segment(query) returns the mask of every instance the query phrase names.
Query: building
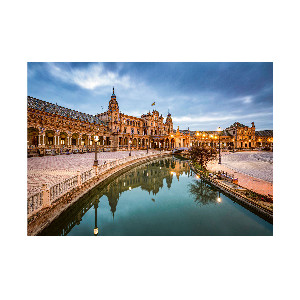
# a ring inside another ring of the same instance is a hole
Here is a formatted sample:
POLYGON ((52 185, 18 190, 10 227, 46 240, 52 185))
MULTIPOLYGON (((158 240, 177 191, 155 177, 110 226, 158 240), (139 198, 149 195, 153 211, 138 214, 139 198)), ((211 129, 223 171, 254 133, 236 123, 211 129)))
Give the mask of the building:
POLYGON ((197 145, 206 146, 217 147, 219 143, 219 137, 220 141, 221 148, 230 149, 252 149, 256 148, 265 147, 273 148, 273 130, 256 131, 255 128, 254 122, 251 123, 251 126, 247 126, 242 124, 236 121, 235 123, 220 132, 216 131, 195 131, 191 132, 191 141, 192 145, 197 145))
POLYGON ((101 151, 111 151, 135 149, 171 149, 177 147, 188 147, 189 143, 189 134, 185 137, 179 132, 174 132, 172 118, 169 112, 165 122, 163 116, 156 110, 143 114, 140 118, 124 114, 120 111, 114 89, 108 105, 108 110, 94 116, 66 108, 41 100, 28 96, 27 101, 27 121, 28 125, 27 146, 29 156, 42 155, 50 155, 66 153, 87 152, 94 151, 95 142, 93 136, 99 136, 99 140, 97 143, 101 151))
MULTIPOLYGON (((137 117, 127 115, 121 112, 113 89, 107 111, 94 115, 87 114, 66 108, 28 96, 27 101, 27 121, 28 125, 27 140, 28 156, 61 154, 68 153, 81 153, 94 151, 95 147, 94 136, 100 137, 97 143, 99 151, 111 151, 135 149, 153 149, 170 150, 174 148, 187 148, 194 145, 217 147, 219 142, 219 131, 196 131, 173 129, 172 115, 168 113, 165 122, 163 116, 156 110, 137 117)), ((251 127, 236 122, 221 132, 220 137, 221 147, 228 149, 252 149, 256 147, 273 147, 273 130, 255 131, 254 121, 251 127)))

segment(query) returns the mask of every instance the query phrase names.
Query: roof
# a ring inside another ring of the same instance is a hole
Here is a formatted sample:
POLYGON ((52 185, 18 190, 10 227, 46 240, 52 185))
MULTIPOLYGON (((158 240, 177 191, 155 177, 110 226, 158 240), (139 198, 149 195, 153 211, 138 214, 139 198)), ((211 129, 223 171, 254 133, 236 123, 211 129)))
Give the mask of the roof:
POLYGON ((50 113, 77 120, 91 123, 100 124, 104 124, 104 122, 102 121, 96 116, 91 115, 83 113, 70 109, 62 107, 56 104, 51 103, 41 100, 28 96, 27 99, 27 107, 30 108, 50 113))
POLYGON ((273 137, 273 130, 262 130, 260 131, 256 131, 255 134, 256 136, 267 137, 273 137))

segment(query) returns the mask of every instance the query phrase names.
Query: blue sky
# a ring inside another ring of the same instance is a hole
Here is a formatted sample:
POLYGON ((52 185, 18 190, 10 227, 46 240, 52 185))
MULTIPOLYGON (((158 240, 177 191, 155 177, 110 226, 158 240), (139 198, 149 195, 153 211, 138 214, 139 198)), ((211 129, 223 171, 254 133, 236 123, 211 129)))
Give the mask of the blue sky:
POLYGON ((173 117, 174 128, 197 130, 215 130, 219 126, 226 128, 236 121, 249 125, 254 120, 257 130, 268 129, 273 129, 273 63, 205 63, 28 63, 28 95, 43 100, 86 113, 95 114, 107 110, 108 102, 112 93, 112 87, 115 86, 115 91, 121 112, 138 117, 154 108, 151 103, 156 102, 155 107, 165 118, 169 110, 173 117))

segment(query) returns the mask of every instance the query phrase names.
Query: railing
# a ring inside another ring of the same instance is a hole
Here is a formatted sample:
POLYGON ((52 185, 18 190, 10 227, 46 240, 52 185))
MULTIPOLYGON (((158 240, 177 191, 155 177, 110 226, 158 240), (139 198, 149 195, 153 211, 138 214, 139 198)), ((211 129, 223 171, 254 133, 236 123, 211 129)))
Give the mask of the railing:
POLYGON ((31 196, 27 199, 27 215, 30 216, 34 213, 38 211, 43 207, 42 194, 43 192, 41 191, 31 196))
POLYGON ((70 178, 69 178, 64 181, 57 184, 51 187, 50 188, 50 203, 54 202, 55 200, 69 191, 78 185, 78 176, 74 176, 70 178))
POLYGON ((27 216, 29 217, 36 213, 43 208, 51 206, 55 201, 78 186, 82 186, 81 185, 97 175, 100 175, 104 173, 108 170, 113 169, 121 165, 126 164, 130 165, 134 163, 137 159, 142 158, 150 158, 156 156, 162 156, 165 152, 151 152, 147 153, 139 153, 133 156, 126 157, 116 160, 105 163, 95 168, 90 169, 83 172, 77 171, 77 175, 71 177, 48 188, 47 185, 43 185, 42 191, 39 192, 31 196, 27 199, 27 216))
POLYGON ((85 182, 91 178, 93 177, 93 169, 90 169, 90 170, 83 172, 80 176, 81 184, 85 182))

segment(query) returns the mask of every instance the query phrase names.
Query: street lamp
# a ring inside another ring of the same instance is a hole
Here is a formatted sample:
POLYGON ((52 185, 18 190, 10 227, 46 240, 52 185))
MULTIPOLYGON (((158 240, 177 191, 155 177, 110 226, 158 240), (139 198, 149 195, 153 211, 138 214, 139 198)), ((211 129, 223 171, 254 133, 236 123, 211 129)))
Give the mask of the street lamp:
POLYGON ((219 160, 218 164, 221 164, 221 154, 220 141, 221 131, 222 131, 221 127, 218 127, 217 132, 218 130, 219 138, 219 160))
POLYGON ((99 137, 98 136, 94 136, 95 146, 95 158, 93 166, 98 166, 97 153, 97 143, 99 139, 99 137))
POLYGON ((129 156, 131 156, 131 145, 132 141, 130 139, 129 141, 129 147, 130 149, 129 156))

